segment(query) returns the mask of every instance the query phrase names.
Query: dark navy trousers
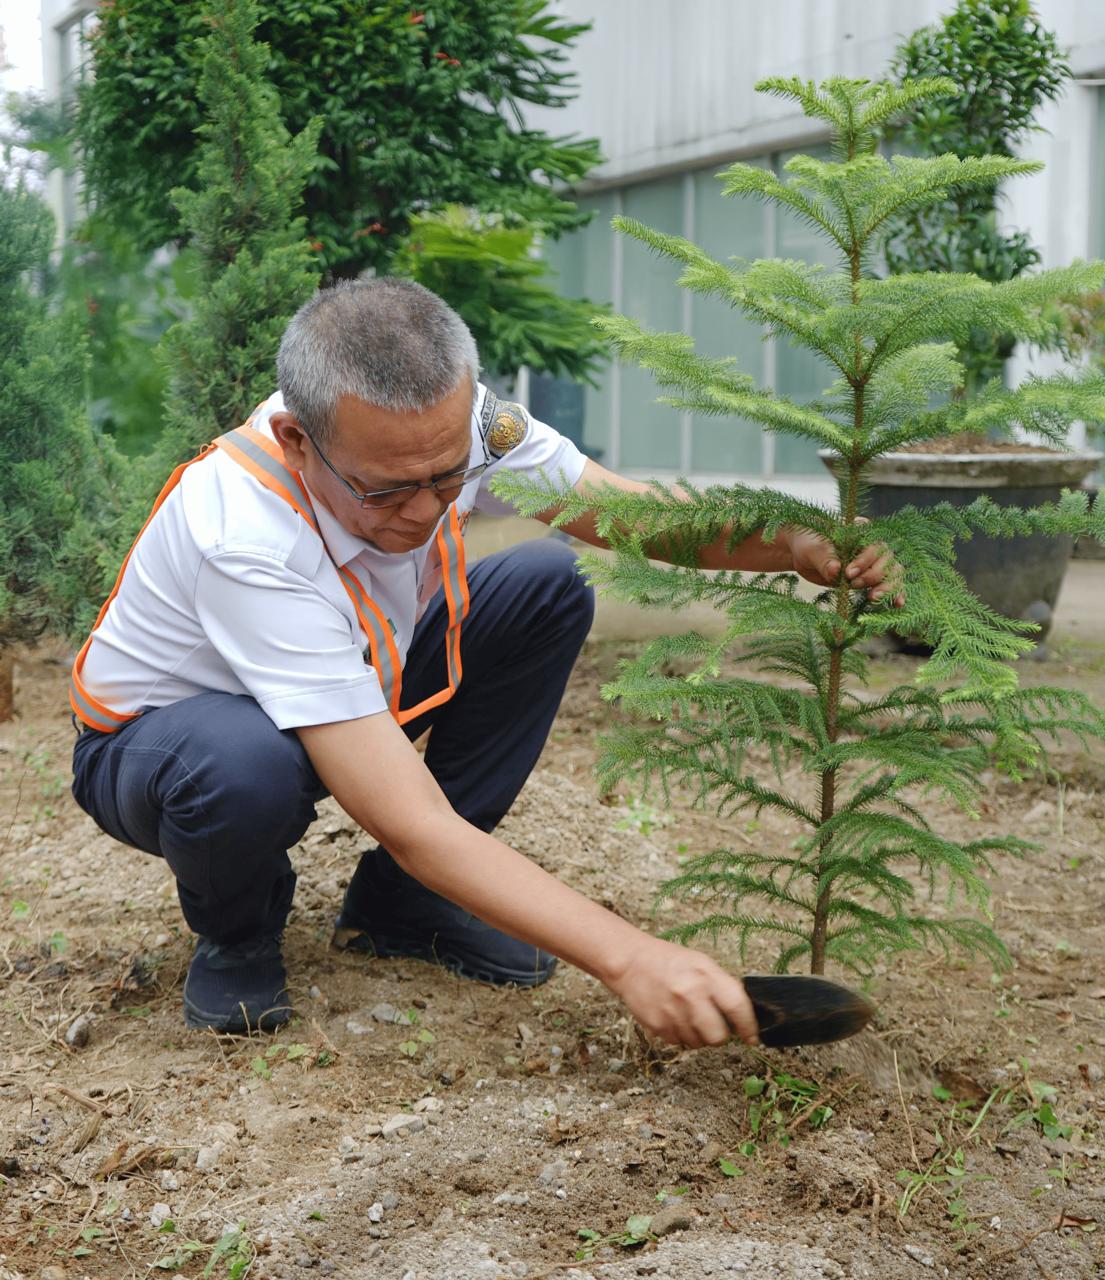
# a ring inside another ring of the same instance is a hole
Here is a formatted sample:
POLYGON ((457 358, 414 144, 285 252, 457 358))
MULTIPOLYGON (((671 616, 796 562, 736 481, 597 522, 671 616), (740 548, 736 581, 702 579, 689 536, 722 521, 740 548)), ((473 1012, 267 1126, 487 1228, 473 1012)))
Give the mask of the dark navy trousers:
MULTIPOLYGON (((294 730, 280 731, 249 696, 209 692, 146 712, 111 735, 85 729, 75 744, 73 797, 104 831, 123 843, 164 858, 176 877, 183 914, 192 931, 226 944, 281 930, 292 902, 296 878, 287 854, 316 817, 315 803, 327 794, 294 730)), ((432 726, 425 762, 457 813, 482 830, 492 831, 513 802, 541 753, 571 670, 593 619, 593 592, 578 574, 574 554, 559 540, 538 539, 482 559, 468 571, 471 608, 462 630, 463 678, 454 698, 404 726, 411 740, 432 726)), ((402 706, 412 706, 446 686, 444 635, 448 618, 443 592, 439 592, 416 627, 403 675, 402 706)), ((365 769, 386 768, 386 762, 365 761, 365 769)))

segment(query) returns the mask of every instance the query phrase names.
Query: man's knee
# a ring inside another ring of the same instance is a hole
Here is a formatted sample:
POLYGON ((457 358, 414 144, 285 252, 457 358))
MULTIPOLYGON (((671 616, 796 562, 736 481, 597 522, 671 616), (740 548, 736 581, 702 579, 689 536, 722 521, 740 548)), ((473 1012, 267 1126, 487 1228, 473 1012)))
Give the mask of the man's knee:
POLYGON ((314 817, 314 802, 323 790, 297 735, 279 730, 252 698, 201 694, 178 720, 172 751, 181 767, 164 801, 163 812, 178 828, 195 822, 220 840, 237 839, 285 845, 296 841, 314 817))
POLYGON ((575 551, 568 545, 554 538, 541 538, 524 543, 513 549, 518 558, 517 567, 523 571, 543 600, 548 600, 559 616, 568 613, 577 618, 585 631, 590 627, 594 613, 594 590, 581 573, 575 551))

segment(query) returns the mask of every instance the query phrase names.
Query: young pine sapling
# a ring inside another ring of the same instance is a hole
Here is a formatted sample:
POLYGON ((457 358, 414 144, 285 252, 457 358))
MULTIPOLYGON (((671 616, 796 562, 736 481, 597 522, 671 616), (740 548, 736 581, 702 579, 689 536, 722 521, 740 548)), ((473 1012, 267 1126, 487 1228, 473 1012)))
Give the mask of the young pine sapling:
POLYGON ((888 221, 945 200, 951 191, 988 188, 1039 166, 1005 156, 886 157, 878 152, 879 133, 893 118, 956 88, 948 79, 919 80, 903 86, 837 78, 815 84, 774 77, 757 87, 795 102, 832 131, 834 159, 792 158, 781 176, 766 168, 736 163, 720 175, 726 196, 752 196, 796 215, 834 246, 838 270, 783 259, 717 262, 688 240, 618 217, 616 227, 683 265, 680 286, 722 300, 778 338, 813 352, 826 365, 828 386, 818 399, 802 404, 759 388, 730 361, 703 358, 683 334, 651 333, 623 316, 596 320, 623 356, 650 370, 677 409, 754 421, 770 432, 800 436, 832 452, 840 496, 837 507, 747 485, 655 487, 645 495, 602 490, 564 495, 555 480, 535 486, 504 478, 498 488, 529 513, 563 502, 562 522, 593 512, 616 557, 586 557, 587 573, 603 588, 627 600, 676 608, 711 601, 729 620, 720 638, 681 634, 653 641, 603 692, 642 718, 606 738, 601 768, 606 786, 628 777, 689 785, 698 801, 728 816, 772 810, 801 831, 786 847, 723 848, 690 860, 662 893, 691 897, 710 914, 670 932, 680 939, 735 930, 743 952, 753 935, 777 935, 779 973, 806 956, 812 973, 823 973, 827 962, 864 973, 884 954, 934 943, 1005 962, 1006 950, 986 921, 987 875, 996 854, 1025 854, 1032 847, 1014 835, 963 840, 938 832, 925 810, 932 798, 950 800, 970 814, 991 760, 1018 777, 1045 761, 1045 748, 1061 735, 1105 737, 1105 719, 1082 695, 1058 688, 1021 688, 1012 662, 1031 648, 1033 625, 1000 617, 972 595, 954 567, 954 540, 975 534, 1078 533, 1100 527, 1079 492, 1034 509, 998 507, 984 498, 963 509, 942 504, 861 522, 865 469, 880 454, 962 431, 1010 433, 1020 426, 1063 448, 1070 423, 1105 419, 1105 378, 1060 373, 1007 390, 995 381, 970 398, 955 395, 965 376, 958 352, 973 332, 989 329, 1035 344, 1051 338, 1048 303, 1101 286, 1105 264, 1077 264, 992 284, 970 274, 928 272, 879 278, 876 247, 888 221), (770 541, 787 525, 813 530, 834 543, 843 566, 867 543, 884 542, 896 557, 905 606, 873 602, 842 580, 810 600, 793 577, 702 571, 698 551, 725 536, 733 546, 758 530, 770 541), (864 641, 891 630, 922 637, 932 652, 913 680, 876 696, 867 690, 864 641), (917 884, 967 902, 975 912, 926 911, 917 884), (758 775, 748 748, 755 744, 771 763, 758 775), (647 556, 661 547, 675 567, 658 567, 647 556), (759 679, 731 673, 755 667, 759 679))

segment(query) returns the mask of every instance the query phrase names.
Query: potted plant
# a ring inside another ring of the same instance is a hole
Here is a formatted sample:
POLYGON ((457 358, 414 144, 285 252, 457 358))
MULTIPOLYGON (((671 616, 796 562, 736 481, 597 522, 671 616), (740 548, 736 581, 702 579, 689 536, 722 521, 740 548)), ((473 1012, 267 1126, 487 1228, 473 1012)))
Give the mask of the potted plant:
MULTIPOLYGON (((900 85, 925 76, 948 76, 957 86, 952 96, 923 101, 906 119, 886 131, 893 144, 916 155, 1011 156, 1036 127, 1033 122, 1041 105, 1058 97, 1072 72, 1053 34, 1042 27, 1027 0, 961 0, 954 10, 936 23, 916 31, 899 46, 891 68, 900 85)), ((880 516, 910 505, 924 507, 942 501, 962 507, 985 495, 998 504, 1026 507, 1057 501, 1063 488, 1081 487, 1101 463, 1099 452, 1068 453, 1064 434, 1048 429, 1046 405, 1026 422, 971 410, 971 401, 991 383, 1004 384, 1015 335, 983 324, 968 330, 957 343, 964 379, 950 394, 964 403, 956 435, 910 446, 871 462, 864 510, 880 516), (1033 430, 1046 441, 1037 445, 992 437, 1015 427, 1033 430)), ((994 283, 1015 279, 1040 263, 1040 254, 1023 231, 999 228, 995 187, 950 188, 942 198, 889 219, 881 241, 883 255, 890 273, 967 272, 994 283)), ((1032 621, 1039 626, 1038 641, 1046 636, 1073 546, 1069 536, 1034 533, 1006 541, 979 534, 956 544, 956 566, 977 596, 1004 616, 1032 621), (1017 574, 1007 572, 1010 561, 1017 563, 1017 574)), ((1041 320, 1030 340, 1043 348, 1063 347, 1065 309, 1054 309, 1041 320)))

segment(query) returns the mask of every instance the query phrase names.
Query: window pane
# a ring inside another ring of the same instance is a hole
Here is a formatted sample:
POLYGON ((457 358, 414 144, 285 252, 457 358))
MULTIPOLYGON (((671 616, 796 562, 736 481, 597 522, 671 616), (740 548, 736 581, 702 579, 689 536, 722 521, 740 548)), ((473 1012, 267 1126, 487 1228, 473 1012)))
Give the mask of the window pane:
MULTIPOLYGON (((654 402, 661 393, 651 374, 635 366, 623 363, 620 372, 620 467, 672 471, 681 469, 681 424, 678 410, 654 402)), ((622 312, 651 330, 682 331, 683 292, 676 284, 680 270, 677 264, 661 258, 631 236, 622 236, 622 312)), ((622 199, 625 215, 661 231, 682 233, 683 182, 681 176, 626 188, 622 199)))
MULTIPOLYGON (((581 210, 595 210, 593 219, 582 229, 544 246, 544 255, 556 275, 554 285, 565 297, 585 297, 596 303, 611 303, 613 290, 612 253, 613 232, 609 224, 614 212, 614 196, 609 194, 581 198, 576 202, 581 210)), ((607 364, 598 373, 599 389, 585 386, 576 391, 575 384, 557 378, 554 388, 536 387, 540 404, 532 403, 533 412, 567 434, 581 441, 584 451, 598 461, 609 457, 611 428, 611 396, 610 387, 612 364, 607 364), (558 422, 555 404, 560 404, 566 416, 563 422, 558 422), (578 396, 582 393, 582 427, 579 422, 578 396)))
MULTIPOLYGON (((748 197, 724 197, 715 167, 694 173, 695 243, 721 263, 735 257, 752 260, 766 255, 766 216, 762 203, 748 197)), ((752 376, 759 387, 764 385, 764 346, 760 326, 720 299, 695 294, 692 303, 692 332, 697 353, 713 357, 736 357, 736 370, 752 376)), ((758 424, 740 418, 697 415, 692 420, 691 471, 750 475, 762 472, 761 430, 758 424)))
MULTIPOLYGON (((834 370, 822 359, 805 350, 794 347, 785 340, 779 338, 776 342, 776 388, 779 394, 803 403, 815 398, 834 381, 834 370)), ((776 208, 775 213, 776 257, 823 264, 838 272, 842 268, 839 250, 790 211, 776 208)), ((778 434, 775 444, 776 456, 775 470, 781 474, 822 475, 823 468, 817 457, 817 443, 778 434)), ((821 145, 801 149, 801 153, 824 159, 831 158, 829 146, 821 145)), ((778 170, 782 177, 782 165, 799 151, 788 151, 777 156, 778 170)))

